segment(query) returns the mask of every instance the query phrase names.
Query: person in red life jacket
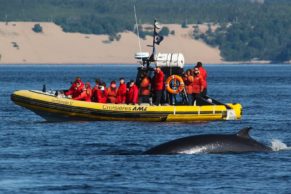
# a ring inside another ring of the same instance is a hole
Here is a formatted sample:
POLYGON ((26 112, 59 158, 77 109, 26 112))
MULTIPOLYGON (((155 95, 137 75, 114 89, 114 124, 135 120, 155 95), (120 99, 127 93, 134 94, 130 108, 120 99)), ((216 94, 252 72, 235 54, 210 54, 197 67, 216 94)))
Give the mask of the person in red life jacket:
POLYGON ((203 85, 204 80, 203 80, 202 76, 201 76, 198 68, 194 68, 193 77, 192 88, 193 96, 192 94, 193 99, 192 100, 192 104, 194 104, 194 103, 197 99, 198 98, 199 98, 201 94, 204 89, 204 83, 203 85))
POLYGON ((92 90, 92 96, 91 100, 94 102, 98 102, 97 95, 97 91, 99 90, 99 86, 101 82, 99 79, 96 79, 95 81, 95 85, 92 90))
POLYGON ((127 96, 127 103, 129 104, 133 104, 133 105, 138 103, 138 96, 139 90, 137 86, 136 85, 132 79, 129 84, 129 86, 127 96))
POLYGON ((84 88, 82 93, 78 96, 73 98, 75 100, 80 100, 84 101, 91 102, 92 92, 92 90, 89 82, 88 81, 85 85, 85 88, 84 88))
POLYGON ((150 93, 150 89, 151 81, 149 77, 148 78, 147 73, 143 72, 141 75, 140 90, 140 102, 143 103, 149 103, 150 93))
POLYGON ((72 96, 72 98, 74 98, 78 96, 82 93, 84 87, 84 83, 82 82, 80 77, 76 77, 75 81, 72 84, 69 90, 66 92, 65 93, 66 96, 72 96))
POLYGON ((201 94, 201 96, 205 97, 207 94, 207 70, 206 72, 205 68, 203 68, 202 62, 197 62, 196 66, 198 69, 200 73, 200 74, 202 77, 204 81, 203 84, 204 89, 201 94))
POLYGON ((152 88, 154 95, 154 104, 158 106, 161 103, 163 95, 164 85, 164 74, 162 70, 158 67, 155 70, 155 74, 152 80, 152 88))
POLYGON ((116 103, 117 94, 117 90, 116 83, 115 81, 111 81, 110 86, 107 90, 108 97, 107 100, 108 103, 116 103))
POLYGON ((193 78, 192 73, 190 69, 188 69, 184 75, 183 78, 184 84, 185 82, 185 87, 187 96, 188 104, 191 105, 193 101, 193 88, 192 83, 193 85, 194 77, 193 78))
POLYGON ((107 98, 108 96, 106 88, 106 84, 103 82, 101 85, 100 83, 99 90, 97 90, 97 98, 99 103, 105 103, 107 102, 107 98))
POLYGON ((120 78, 120 83, 119 87, 117 91, 117 95, 116 102, 118 104, 122 104, 126 103, 127 85, 126 87, 125 79, 124 78, 120 78))

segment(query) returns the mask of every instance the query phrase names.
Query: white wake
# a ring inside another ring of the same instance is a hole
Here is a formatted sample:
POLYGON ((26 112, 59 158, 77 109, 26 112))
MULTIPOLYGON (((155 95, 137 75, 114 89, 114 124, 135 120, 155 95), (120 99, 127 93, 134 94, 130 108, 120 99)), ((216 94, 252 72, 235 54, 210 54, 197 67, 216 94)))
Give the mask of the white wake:
POLYGON ((272 139, 271 143, 271 147, 273 151, 278 151, 287 150, 291 150, 291 147, 289 147, 284 143, 280 140, 278 139, 272 139))

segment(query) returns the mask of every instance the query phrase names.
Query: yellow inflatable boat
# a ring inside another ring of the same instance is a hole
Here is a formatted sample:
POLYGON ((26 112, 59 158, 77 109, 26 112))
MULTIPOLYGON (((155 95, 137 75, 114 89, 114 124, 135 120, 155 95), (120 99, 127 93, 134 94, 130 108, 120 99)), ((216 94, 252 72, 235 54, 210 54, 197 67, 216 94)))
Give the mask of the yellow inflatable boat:
POLYGON ((135 105, 117 104, 108 104, 80 101, 74 100, 57 96, 53 93, 33 90, 19 90, 21 91, 16 91, 11 95, 11 99, 18 105, 26 108, 34 112, 45 119, 49 121, 81 120, 115 120, 138 121, 168 121, 172 122, 199 121, 231 120, 236 120, 241 118, 242 110, 242 106, 239 104, 225 104, 196 106, 182 105, 172 105, 152 106, 148 104, 135 105))
POLYGON ((153 30, 153 42, 151 55, 147 52, 139 52, 135 54, 135 58, 139 61, 140 65, 137 70, 136 83, 139 88, 141 81, 141 75, 144 74, 151 78, 153 77, 154 68, 159 67, 165 75, 165 78, 168 78, 165 85, 167 90, 166 97, 166 104, 159 106, 153 106, 148 103, 143 103, 139 105, 115 104, 109 104, 90 102, 72 100, 63 95, 59 95, 58 92, 47 92, 45 88, 41 91, 31 90, 23 90, 14 92, 10 97, 15 103, 32 111, 49 121, 70 120, 116 120, 139 121, 171 121, 175 122, 192 121, 236 120, 241 119, 242 107, 240 104, 224 104, 217 101, 204 95, 201 102, 194 102, 195 105, 188 105, 190 100, 187 99, 183 81, 181 77, 183 76, 185 59, 182 53, 156 53, 156 46, 164 39, 158 33, 158 22, 154 21, 153 30), (175 98, 177 97, 183 98, 180 101, 175 98))

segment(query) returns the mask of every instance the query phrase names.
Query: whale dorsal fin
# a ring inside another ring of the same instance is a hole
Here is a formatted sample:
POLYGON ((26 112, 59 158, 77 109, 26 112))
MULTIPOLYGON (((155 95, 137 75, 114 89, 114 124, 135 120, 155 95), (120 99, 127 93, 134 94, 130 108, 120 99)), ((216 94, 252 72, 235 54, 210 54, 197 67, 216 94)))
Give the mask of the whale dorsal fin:
POLYGON ((249 139, 250 138, 249 133, 249 131, 253 128, 251 127, 248 127, 241 129, 236 135, 243 138, 249 139))

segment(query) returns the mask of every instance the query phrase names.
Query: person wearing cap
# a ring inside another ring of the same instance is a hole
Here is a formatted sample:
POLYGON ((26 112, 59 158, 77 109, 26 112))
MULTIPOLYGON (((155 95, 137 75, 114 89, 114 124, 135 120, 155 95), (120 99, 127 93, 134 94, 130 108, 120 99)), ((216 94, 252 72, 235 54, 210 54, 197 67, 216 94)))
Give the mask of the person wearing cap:
POLYGON ((126 80, 122 77, 121 79, 120 77, 120 83, 119 87, 117 91, 116 103, 118 104, 122 104, 126 103, 126 99, 127 89, 125 81, 126 80))
POLYGON ((97 97, 98 101, 96 102, 101 103, 105 103, 107 102, 107 98, 108 96, 105 82, 102 82, 99 86, 99 90, 97 90, 97 97))
POLYGON ((92 96, 91 100, 94 102, 98 102, 97 95, 97 91, 99 90, 99 86, 101 82, 101 80, 100 79, 96 79, 95 81, 95 85, 92 90, 92 96))
POLYGON ((74 98, 78 96, 82 93, 84 87, 84 83, 82 81, 80 77, 76 77, 75 81, 72 84, 69 90, 64 93, 67 96, 72 96, 72 98, 74 98))
POLYGON ((140 102, 143 103, 149 103, 150 91, 150 87, 151 83, 150 79, 147 74, 148 73, 143 72, 141 75, 140 90, 140 102))
POLYGON ((205 97, 207 94, 207 72, 205 68, 203 68, 202 62, 197 62, 196 67, 197 67, 199 71, 201 76, 202 76, 203 80, 204 80, 203 85, 204 90, 202 91, 201 96, 205 97))
POLYGON ((89 82, 88 81, 85 85, 85 89, 84 87, 82 92, 83 93, 81 93, 76 97, 72 98, 75 100, 79 100, 84 101, 91 102, 92 92, 92 90, 89 82))
POLYGON ((194 78, 193 76, 192 89, 192 103, 190 104, 194 104, 194 103, 201 94, 204 89, 203 85, 204 80, 203 80, 202 76, 201 76, 198 68, 194 68, 193 74, 194 78))
POLYGON ((132 79, 129 83, 129 86, 127 94, 127 98, 126 100, 128 104, 132 104, 134 105, 138 103, 138 96, 139 90, 137 86, 136 85, 132 79))
POLYGON ((152 88, 154 95, 154 103, 155 105, 159 105, 161 103, 163 94, 164 86, 164 74, 162 70, 158 67, 156 68, 155 69, 155 74, 152 80, 152 88))
POLYGON ((108 103, 116 103, 117 94, 117 90, 116 83, 115 81, 111 81, 110 86, 107 90, 108 97, 107 100, 108 103))

